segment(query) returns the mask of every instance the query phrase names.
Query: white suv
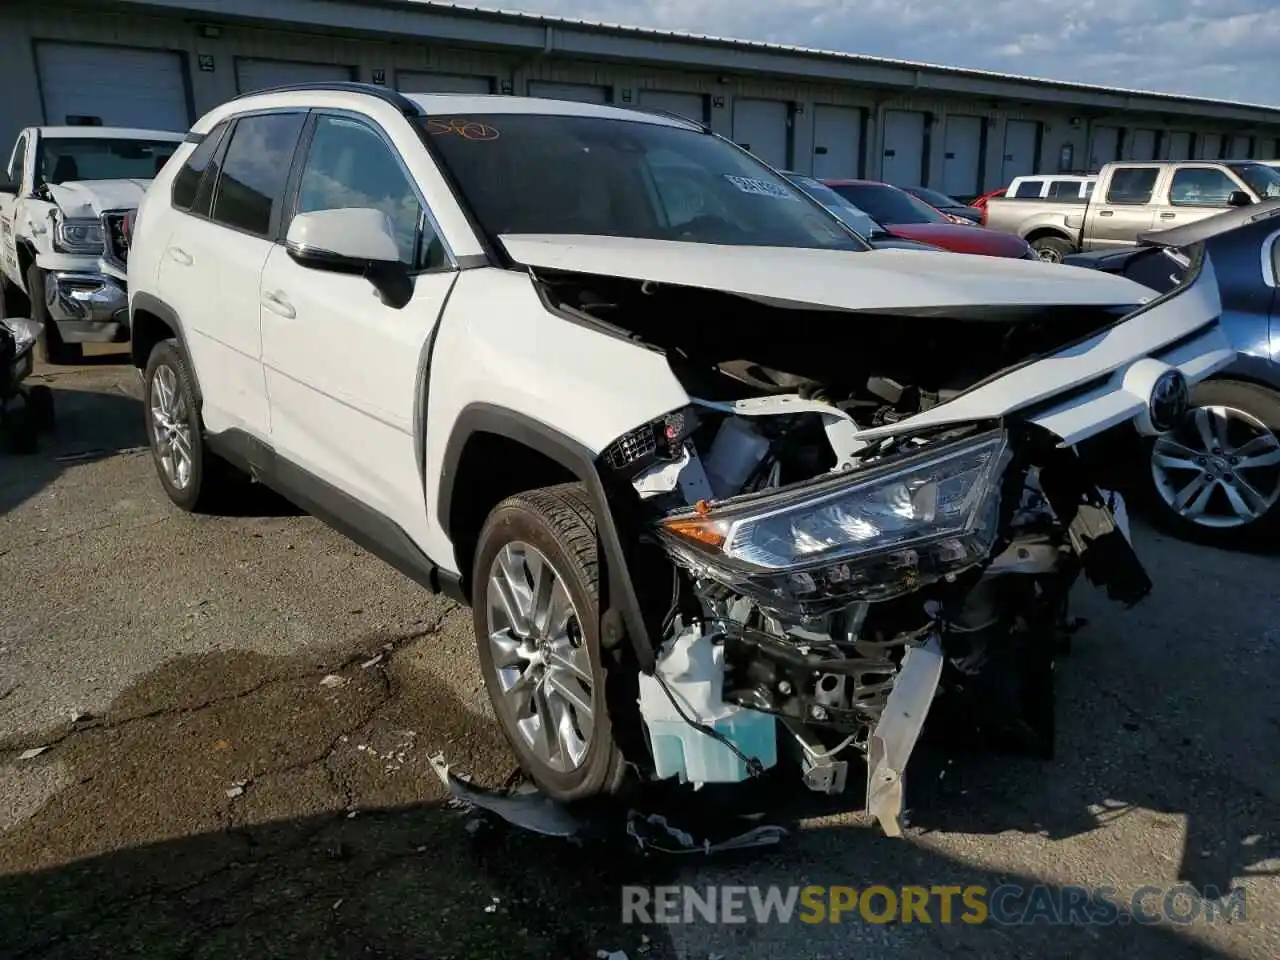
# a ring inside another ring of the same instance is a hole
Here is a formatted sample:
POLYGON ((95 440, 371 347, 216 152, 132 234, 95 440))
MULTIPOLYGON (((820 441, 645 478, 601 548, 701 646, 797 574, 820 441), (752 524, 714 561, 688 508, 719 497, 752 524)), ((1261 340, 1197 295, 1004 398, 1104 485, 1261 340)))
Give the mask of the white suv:
MULTIPOLYGON (((511 97, 407 96, 356 83, 289 87, 238 98, 202 117, 146 195, 131 236, 128 266, 134 361, 143 372, 150 441, 165 492, 183 509, 207 508, 247 473, 286 494, 422 584, 473 606, 480 663, 501 724, 527 772, 553 798, 573 801, 616 791, 629 775, 701 782, 742 781, 794 754, 811 789, 843 789, 846 749, 865 752, 873 774, 867 802, 889 831, 896 831, 902 770, 936 690, 971 686, 998 649, 1039 665, 1078 571, 1130 602, 1151 586, 1127 543, 1120 503, 1097 492, 1070 447, 1128 420, 1150 435, 1167 429, 1185 406, 1187 387, 1230 361, 1210 266, 1198 254, 1178 255, 1185 281, 1167 297, 1101 272, 949 254, 874 250, 781 176, 732 143, 685 119, 604 106, 511 97)), ((1022 713, 993 694, 983 700, 1007 720, 1022 713)))

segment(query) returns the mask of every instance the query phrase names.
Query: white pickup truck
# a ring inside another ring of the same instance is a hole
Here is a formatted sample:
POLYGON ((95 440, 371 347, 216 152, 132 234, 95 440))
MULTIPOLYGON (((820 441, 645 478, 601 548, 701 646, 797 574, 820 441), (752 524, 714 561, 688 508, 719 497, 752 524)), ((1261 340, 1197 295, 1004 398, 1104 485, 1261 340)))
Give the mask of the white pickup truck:
POLYGON ((118 243, 120 223, 127 213, 136 209, 149 184, 183 140, 184 133, 136 129, 73 126, 27 128, 20 132, 0 181, 0 316, 25 314, 45 325, 41 352, 48 363, 66 363, 80 360, 83 342, 127 342, 129 334, 125 270, 111 249, 113 237, 118 243))

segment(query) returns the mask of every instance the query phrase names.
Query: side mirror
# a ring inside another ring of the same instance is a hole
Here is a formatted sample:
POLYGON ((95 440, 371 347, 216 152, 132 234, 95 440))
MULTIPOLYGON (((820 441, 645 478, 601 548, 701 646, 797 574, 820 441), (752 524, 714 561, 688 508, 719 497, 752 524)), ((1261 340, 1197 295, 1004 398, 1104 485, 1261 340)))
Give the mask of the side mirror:
POLYGON ((406 266, 401 262, 399 248, 389 219, 385 213, 373 208, 341 208, 298 214, 293 219, 286 235, 286 249, 293 260, 307 268, 364 276, 373 285, 386 305, 398 310, 407 304, 413 293, 413 281, 406 266))
POLYGON ((1227 202, 1229 207, 1242 207, 1251 205, 1254 201, 1247 192, 1240 190, 1236 190, 1229 194, 1227 202))
POLYGON ((11 194, 16 195, 19 191, 19 185, 8 177, 7 173, 0 171, 0 194, 11 194))

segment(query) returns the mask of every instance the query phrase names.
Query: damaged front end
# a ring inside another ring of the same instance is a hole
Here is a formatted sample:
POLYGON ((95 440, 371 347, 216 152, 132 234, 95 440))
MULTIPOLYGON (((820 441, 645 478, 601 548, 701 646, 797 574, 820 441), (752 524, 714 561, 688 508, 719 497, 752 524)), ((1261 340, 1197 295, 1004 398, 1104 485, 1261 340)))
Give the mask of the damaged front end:
MULTIPOLYGON (((1080 575, 1126 605, 1142 600, 1152 586, 1129 543, 1123 502, 1097 486, 1075 446, 1131 419, 1146 435, 1165 431, 1185 405, 1187 387, 1230 361, 1232 354, 1219 329, 1212 271, 1197 260, 1182 289, 1139 307, 1080 309, 1069 324, 1048 307, 1038 320, 1026 305, 1008 319, 977 311, 949 322, 989 336, 1002 323, 1007 331, 987 348, 966 350, 936 311, 926 319, 880 315, 824 355, 809 348, 813 322, 830 323, 831 314, 806 314, 792 301, 777 306, 791 325, 773 328, 773 348, 754 322, 742 337, 675 333, 683 317, 673 308, 646 323, 634 306, 661 293, 649 282, 634 301, 617 280, 565 276, 546 283, 550 302, 589 322, 607 304, 608 322, 662 347, 691 399, 688 405, 618 438, 600 454, 599 469, 628 490, 638 505, 632 538, 663 558, 644 595, 670 597, 665 616, 651 618, 657 664, 637 678, 652 777, 700 784, 744 781, 795 755, 808 788, 830 794, 845 790, 850 758, 865 758, 867 809, 891 836, 902 833, 903 774, 929 714, 946 713, 943 729, 961 729, 1047 757, 1053 741, 1052 661, 1073 628, 1066 601, 1080 575), (908 382, 911 328, 952 336, 952 356, 924 355, 914 367, 930 374, 908 382), (813 373, 849 358, 864 365, 842 382, 813 373), (582 289, 610 291, 592 300, 582 289)), ((667 288, 668 303, 718 306, 708 294, 667 288)))
MULTIPOLYGON (((891 836, 901 831, 902 775, 938 691, 957 691, 1009 649, 1009 636, 1039 629, 1033 642, 1053 648, 1055 630, 1066 626, 1066 597, 1088 549, 1110 551, 1111 578, 1126 599, 1137 600, 1150 587, 1124 539, 1106 541, 1108 508, 1091 501, 1074 456, 1042 431, 995 422, 973 424, 859 445, 856 425, 833 407, 777 396, 741 404, 697 403, 643 432, 648 439, 626 437, 609 452, 613 469, 625 471, 654 516, 652 535, 672 561, 672 598, 655 673, 640 676, 640 702, 657 776, 699 783, 741 781, 778 763, 778 739, 795 747, 807 787, 830 794, 845 790, 849 752, 861 753, 868 764, 867 809, 891 836), (782 478, 809 471, 812 477, 784 484, 782 478)), ((1029 724, 1017 705, 1005 704, 1019 724, 1039 737, 1052 737, 1051 724, 1029 724)))

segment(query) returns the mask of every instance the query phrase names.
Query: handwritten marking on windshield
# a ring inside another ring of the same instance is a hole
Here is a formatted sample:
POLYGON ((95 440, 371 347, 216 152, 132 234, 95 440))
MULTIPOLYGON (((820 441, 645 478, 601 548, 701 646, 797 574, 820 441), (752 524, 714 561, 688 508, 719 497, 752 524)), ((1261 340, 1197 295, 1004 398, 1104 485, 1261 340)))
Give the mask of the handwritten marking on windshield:
POLYGON ((724 178, 745 193, 762 196, 798 201, 798 197, 791 191, 780 185, 761 180, 739 176, 726 174, 724 178))
POLYGON ((429 119, 426 125, 427 131, 432 135, 456 135, 464 139, 474 141, 487 141, 499 139, 500 134, 499 130, 486 124, 465 119, 458 118, 449 120, 429 119))

